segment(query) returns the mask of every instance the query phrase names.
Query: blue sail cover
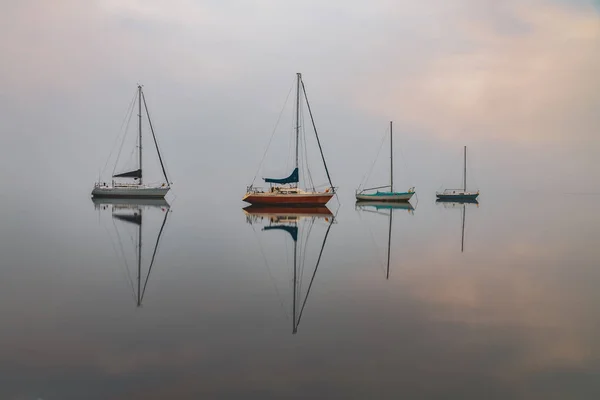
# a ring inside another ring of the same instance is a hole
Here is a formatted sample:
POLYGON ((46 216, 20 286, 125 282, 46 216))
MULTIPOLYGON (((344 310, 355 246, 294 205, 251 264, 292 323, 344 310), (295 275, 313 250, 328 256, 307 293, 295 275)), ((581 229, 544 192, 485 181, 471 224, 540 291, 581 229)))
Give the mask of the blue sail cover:
POLYGON ((295 168, 291 174, 286 178, 279 179, 269 178, 264 178, 264 181, 268 183, 286 184, 291 183, 298 183, 299 181, 299 173, 298 168, 295 168))
POLYGON ((137 169, 137 170, 125 172, 113 175, 113 177, 121 177, 125 178, 126 177, 140 179, 142 176, 142 171, 141 169, 137 169))
POLYGON ((293 240, 297 242, 298 228, 294 226, 279 225, 275 225, 277 226, 267 226, 262 229, 265 230, 282 230, 286 231, 291 235, 293 240))

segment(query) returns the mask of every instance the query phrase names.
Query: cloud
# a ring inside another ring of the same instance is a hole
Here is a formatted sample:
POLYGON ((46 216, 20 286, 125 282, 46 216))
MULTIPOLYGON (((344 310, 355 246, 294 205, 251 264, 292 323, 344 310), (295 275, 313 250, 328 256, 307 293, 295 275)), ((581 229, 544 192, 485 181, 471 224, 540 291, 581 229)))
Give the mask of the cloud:
POLYGON ((511 2, 510 8, 504 3, 501 12, 495 12, 497 8, 476 7, 467 14, 461 13, 449 21, 438 21, 448 29, 449 38, 440 37, 442 51, 412 60, 411 54, 394 54, 388 64, 386 73, 370 76, 369 85, 360 87, 354 96, 360 108, 379 115, 400 115, 403 120, 436 136, 450 139, 460 137, 485 137, 497 140, 522 141, 554 140, 567 138, 585 140, 596 136, 595 132, 600 122, 595 111, 600 105, 600 84, 596 76, 600 66, 600 22, 597 14, 584 9, 541 3, 536 7, 527 7, 517 2, 511 2), (410 76, 399 76, 394 72, 406 63, 417 65, 416 72, 410 76), (479 18, 473 18, 473 11, 479 18))

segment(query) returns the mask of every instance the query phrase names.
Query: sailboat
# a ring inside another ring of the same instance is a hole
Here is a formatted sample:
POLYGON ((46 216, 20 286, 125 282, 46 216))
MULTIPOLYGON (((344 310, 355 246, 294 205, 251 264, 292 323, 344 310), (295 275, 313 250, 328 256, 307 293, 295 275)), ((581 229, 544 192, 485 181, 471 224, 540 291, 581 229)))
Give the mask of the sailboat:
MULTIPOLYGON (((137 232, 134 251, 135 255, 137 270, 137 284, 134 283, 131 277, 123 245, 124 243, 121 238, 115 225, 121 255, 124 261, 136 305, 139 308, 142 304, 148 283, 155 261, 159 245, 170 211, 170 205, 163 199, 125 199, 93 198, 92 200, 96 209, 101 211, 110 210, 111 214, 113 220, 122 222, 137 227, 137 232), (164 213, 164 217, 154 245, 153 251, 145 277, 142 285, 142 233, 143 209, 159 209, 164 213)), ((113 245, 116 251, 117 247, 113 245)))
POLYGON ((335 217, 327 207, 263 207, 251 205, 243 209, 248 223, 252 225, 267 219, 267 223, 262 229, 262 231, 278 230, 288 232, 293 242, 292 322, 292 334, 296 334, 321 260, 328 236, 335 217), (317 219, 324 219, 328 224, 314 269, 305 296, 302 300, 302 292, 301 288, 306 248, 298 250, 298 243, 300 238, 301 246, 308 243, 308 237, 312 231, 312 226, 317 219), (302 220, 307 220, 312 224, 304 232, 308 232, 306 236, 298 238, 303 235, 299 230, 299 225, 302 220))
POLYGON ((388 217, 389 217, 388 241, 387 250, 387 258, 386 279, 389 279, 390 273, 391 245, 393 214, 394 210, 406 210, 410 213, 413 213, 414 209, 412 205, 409 202, 399 203, 364 202, 359 202, 356 203, 356 209, 362 212, 368 212, 385 215, 387 214, 382 211, 389 211, 388 217))
POLYGON ((356 194, 356 199, 359 201, 395 202, 408 202, 415 192, 414 187, 412 187, 406 192, 394 192, 393 173, 393 144, 392 121, 390 121, 390 184, 376 187, 361 189, 357 189, 356 194), (388 187, 390 191, 379 191, 378 189, 383 189, 388 187), (377 190, 375 193, 364 193, 371 190, 377 190))
MULTIPOLYGON (((138 159, 138 165, 136 169, 112 174, 112 183, 96 182, 91 193, 93 197, 132 198, 163 198, 170 189, 170 185, 153 127, 148 110, 144 94, 141 85, 138 85, 137 92, 138 118, 138 143, 137 147, 138 159), (142 103, 143 103, 153 140, 164 177, 165 182, 158 185, 148 185, 143 183, 142 144, 142 103), (133 179, 133 182, 118 182, 114 179, 133 179)), ((134 107, 131 107, 130 113, 133 112, 134 107)))
POLYGON ((467 191, 467 174, 466 170, 467 162, 467 148, 468 147, 464 146, 464 157, 463 180, 463 189, 446 189, 442 192, 436 192, 437 199, 442 200, 476 200, 479 195, 479 191, 473 192, 467 191))
POLYGON ((306 92, 301 73, 296 73, 296 80, 295 132, 295 165, 293 170, 290 175, 284 178, 264 178, 265 182, 270 184, 268 191, 251 185, 247 187, 247 192, 242 200, 248 203, 254 204, 273 205, 300 205, 305 206, 324 205, 332 198, 335 193, 335 188, 332 183, 323 152, 306 92), (330 186, 323 191, 319 191, 312 187, 312 189, 300 189, 299 184, 300 180, 299 161, 299 149, 301 122, 300 119, 300 106, 301 97, 303 97, 307 106, 329 184, 330 186))

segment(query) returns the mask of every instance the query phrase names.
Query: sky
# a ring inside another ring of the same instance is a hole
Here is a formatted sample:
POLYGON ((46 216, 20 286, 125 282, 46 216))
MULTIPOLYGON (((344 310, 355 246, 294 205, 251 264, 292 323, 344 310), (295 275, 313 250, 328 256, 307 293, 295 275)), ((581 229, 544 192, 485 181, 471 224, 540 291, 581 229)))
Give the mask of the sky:
MULTIPOLYGON (((390 119, 395 122, 397 168, 395 174, 399 186, 415 186, 422 197, 432 197, 436 189, 460 184, 462 146, 469 146, 470 185, 492 194, 516 190, 547 192, 600 192, 599 140, 600 118, 600 4, 596 1, 518 0, 398 1, 234 1, 150 0, 58 1, 27 0, 3 2, 0 22, 0 179, 21 188, 4 196, 30 195, 42 187, 54 196, 88 195, 110 152, 137 82, 143 84, 161 147, 177 194, 196 197, 206 190, 226 187, 240 199, 255 173, 296 72, 302 72, 332 178, 342 195, 351 196, 373 159, 390 119), (50 188, 61 186, 60 194, 50 188)), ((271 149, 275 154, 288 149, 282 144, 271 149)), ((289 172, 283 167, 275 172, 284 177, 289 172)))

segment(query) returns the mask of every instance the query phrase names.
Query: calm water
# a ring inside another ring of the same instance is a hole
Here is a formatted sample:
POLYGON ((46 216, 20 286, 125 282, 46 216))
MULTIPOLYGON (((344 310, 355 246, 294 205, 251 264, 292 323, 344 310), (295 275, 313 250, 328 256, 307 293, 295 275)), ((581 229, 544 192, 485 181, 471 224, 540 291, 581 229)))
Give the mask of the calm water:
POLYGON ((390 209, 355 209, 350 192, 329 205, 332 215, 299 215, 293 210, 278 214, 244 213, 239 192, 223 193, 223 201, 209 200, 208 204, 185 194, 169 197, 171 206, 94 204, 83 190, 77 198, 28 199, 1 210, 2 279, 0 283, 0 399, 103 399, 228 398, 527 399, 591 399, 600 397, 600 231, 599 196, 567 195, 539 198, 523 192, 502 197, 482 194, 479 205, 436 204, 431 194, 422 192, 414 210, 393 209, 389 270, 387 265, 390 209), (142 236, 140 271, 136 262, 138 234, 142 236), (153 263, 153 252, 164 222, 153 263))

